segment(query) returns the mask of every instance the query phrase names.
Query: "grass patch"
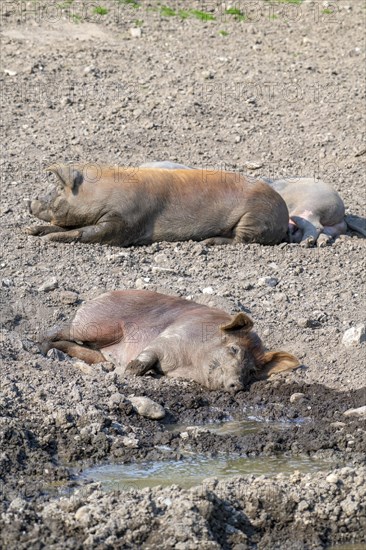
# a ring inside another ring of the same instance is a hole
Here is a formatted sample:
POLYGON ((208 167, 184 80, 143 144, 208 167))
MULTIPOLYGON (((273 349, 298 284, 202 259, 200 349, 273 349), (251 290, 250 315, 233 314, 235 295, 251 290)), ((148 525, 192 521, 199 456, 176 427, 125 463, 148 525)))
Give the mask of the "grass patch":
POLYGON ((134 22, 135 27, 142 27, 144 22, 143 20, 136 19, 134 22))
POLYGON ((268 2, 272 2, 285 4, 289 4, 298 5, 302 4, 303 0, 265 0, 268 2))
POLYGON ((186 10, 180 9, 178 12, 178 16, 182 19, 186 19, 190 16, 190 12, 186 10))
POLYGON ((98 6, 94 8, 93 13, 99 15, 104 15, 108 14, 108 9, 104 7, 100 6, 98 6))
POLYGON ((65 0, 62 2, 57 4, 57 7, 60 9, 66 9, 70 7, 74 1, 75 0, 65 0))
POLYGON ((224 30, 220 30, 219 33, 220 35, 225 37, 229 35, 229 32, 228 32, 224 30))
POLYGON ((71 14, 71 18, 74 23, 80 23, 82 20, 82 16, 75 14, 71 14))
POLYGON ((240 9, 234 8, 228 8, 227 10, 226 8, 225 14, 232 15, 236 21, 243 21, 247 19, 247 17, 240 9))
POLYGON ((198 10, 190 10, 190 15, 191 15, 197 19, 204 21, 212 21, 216 20, 216 17, 214 15, 198 10))
POLYGON ((177 15, 177 14, 174 9, 173 9, 168 6, 161 6, 160 11, 161 15, 165 17, 172 17, 177 15))
POLYGON ((323 11, 322 9, 322 14, 327 14, 331 15, 333 14, 333 10, 329 9, 324 9, 323 11))
POLYGON ((140 7, 139 3, 135 0, 118 0, 116 1, 120 4, 129 5, 135 8, 139 8, 140 7))

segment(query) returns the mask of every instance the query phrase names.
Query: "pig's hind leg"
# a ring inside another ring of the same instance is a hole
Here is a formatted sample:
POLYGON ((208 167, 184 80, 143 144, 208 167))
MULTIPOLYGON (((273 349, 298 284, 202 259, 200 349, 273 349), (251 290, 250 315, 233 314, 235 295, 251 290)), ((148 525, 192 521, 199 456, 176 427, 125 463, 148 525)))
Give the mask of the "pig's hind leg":
POLYGON ((317 241, 319 236, 323 230, 323 226, 322 226, 317 218, 313 217, 311 213, 301 212, 301 214, 291 213, 290 218, 301 231, 302 233, 300 244, 305 247, 309 247, 314 245, 317 241))
POLYGON ((107 361, 106 360, 100 351, 91 349, 73 342, 68 341, 64 340, 59 341, 43 343, 41 347, 42 352, 45 354, 51 349, 54 348, 63 352, 71 357, 74 357, 80 359, 89 364, 93 364, 103 362, 107 361))

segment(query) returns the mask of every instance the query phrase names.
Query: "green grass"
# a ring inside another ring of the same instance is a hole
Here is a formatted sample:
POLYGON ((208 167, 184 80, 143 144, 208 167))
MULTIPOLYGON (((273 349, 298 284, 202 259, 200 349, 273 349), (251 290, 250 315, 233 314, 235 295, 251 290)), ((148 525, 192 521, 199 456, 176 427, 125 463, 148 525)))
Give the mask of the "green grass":
POLYGON ((321 13, 326 14, 331 14, 329 15, 333 14, 333 10, 329 9, 325 9, 321 11, 323 12, 321 13))
POLYGON ((186 10, 180 9, 178 12, 179 17, 182 19, 186 19, 190 16, 190 12, 186 10))
POLYGON ((143 20, 136 19, 134 22, 135 27, 142 27, 144 22, 143 20))
POLYGON ((99 15, 104 15, 108 14, 108 9, 101 6, 98 6, 94 8, 93 13, 99 15))
POLYGON ((122 4, 129 5, 135 8, 139 8, 140 7, 139 3, 135 0, 117 0, 118 3, 122 4))
POLYGON ((216 20, 216 17, 214 15, 198 10, 190 10, 189 14, 196 18, 203 21, 212 21, 216 20))
POLYGON ((230 9, 226 9, 225 14, 231 15, 235 17, 233 18, 238 21, 243 21, 247 19, 247 17, 240 9, 234 8, 228 8, 230 9))
POLYGON ((65 0, 62 2, 57 4, 57 7, 61 9, 66 9, 70 7, 74 1, 75 0, 65 0))
POLYGON ((166 17, 170 17, 178 15, 177 14, 174 9, 173 9, 168 6, 161 6, 160 8, 160 12, 162 16, 166 17))
POLYGON ((82 17, 79 15, 75 14, 71 14, 71 17, 74 23, 80 23, 82 21, 82 17))
POLYGON ((219 33, 220 35, 225 37, 229 35, 229 32, 228 32, 224 30, 220 30, 219 33))
POLYGON ((302 4, 303 0, 266 0, 267 2, 271 2, 275 1, 276 3, 291 4, 298 5, 302 4))

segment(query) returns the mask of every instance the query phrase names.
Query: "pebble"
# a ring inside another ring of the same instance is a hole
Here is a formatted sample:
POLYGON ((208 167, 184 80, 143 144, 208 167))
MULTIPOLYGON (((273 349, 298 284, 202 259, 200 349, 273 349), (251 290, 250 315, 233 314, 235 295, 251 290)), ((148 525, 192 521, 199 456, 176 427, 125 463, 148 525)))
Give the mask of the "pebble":
POLYGON ((346 410, 343 414, 345 415, 343 416, 354 416, 364 418, 366 418, 366 405, 357 408, 351 409, 346 410))
POLYGON ((329 483, 337 484, 340 480, 338 475, 334 473, 330 473, 326 478, 326 481, 329 483))
POLYGON ((54 277, 52 277, 44 282, 38 289, 38 292, 49 292, 58 288, 58 280, 54 277))
POLYGON ((212 295, 214 292, 213 288, 211 287, 206 287, 202 289, 202 293, 204 294, 208 294, 212 295))
POLYGON ((64 361, 67 357, 67 355, 61 351, 55 348, 51 348, 47 353, 47 358, 49 358, 53 360, 64 361))
POLYGON ((293 393, 290 397, 290 403, 300 402, 304 400, 306 397, 304 393, 299 392, 297 393, 293 393))
POLYGON ((94 370, 92 366, 88 364, 83 361, 75 361, 74 363, 73 361, 73 366, 79 370, 84 374, 88 375, 92 375, 94 372, 94 370))
POLYGON ((13 70, 8 69, 4 69, 4 73, 9 76, 16 76, 17 74, 17 72, 13 70))
POLYGON ((123 436, 121 440, 123 444, 125 447, 134 448, 138 448, 139 446, 139 441, 136 437, 132 436, 123 436))
POLYGON ((108 407, 111 409, 117 408, 117 409, 126 402, 126 401, 123 395, 119 393, 113 393, 109 399, 108 403, 108 407))
POLYGON ((130 397, 129 400, 133 407, 136 412, 141 416, 154 420, 159 420, 165 417, 165 410, 161 405, 147 397, 141 396, 137 396, 135 397, 130 397))
POLYGON ((246 162, 244 162, 243 166, 249 170, 255 170, 259 169, 263 167, 263 163, 260 163, 248 161, 246 162))
POLYGON ((360 343, 364 342, 366 339, 366 324, 360 324, 347 330, 344 334, 342 340, 342 344, 347 347, 351 347, 360 343))
POLYGON ((272 288, 278 285, 279 281, 277 278, 273 277, 262 277, 258 279, 258 285, 261 286, 267 286, 265 285, 272 287, 272 288))
POLYGON ((130 28, 129 30, 130 34, 133 38, 140 38, 142 35, 142 29, 138 27, 134 28, 130 28))
POLYGON ((68 291, 62 291, 59 296, 60 297, 60 301, 64 304, 73 304, 77 302, 78 300, 78 295, 76 292, 68 291))

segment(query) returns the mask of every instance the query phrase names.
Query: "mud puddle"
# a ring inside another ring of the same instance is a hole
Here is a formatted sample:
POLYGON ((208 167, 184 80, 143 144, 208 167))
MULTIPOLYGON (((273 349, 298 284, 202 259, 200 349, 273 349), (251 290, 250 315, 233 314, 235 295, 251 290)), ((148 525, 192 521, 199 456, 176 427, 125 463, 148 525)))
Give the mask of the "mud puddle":
POLYGON ((89 468, 82 473, 80 478, 85 481, 94 481, 101 482, 104 490, 127 490, 132 488, 141 489, 148 487, 177 485, 183 488, 188 488, 198 485, 205 479, 212 477, 222 480, 230 478, 236 475, 244 475, 249 474, 257 476, 262 475, 273 476, 280 473, 289 475, 296 471, 303 473, 313 473, 327 469, 331 464, 326 461, 313 459, 306 456, 286 457, 264 457, 256 458, 219 456, 214 458, 199 454, 195 454, 179 460, 144 461, 139 463, 117 464, 110 464, 89 468))

